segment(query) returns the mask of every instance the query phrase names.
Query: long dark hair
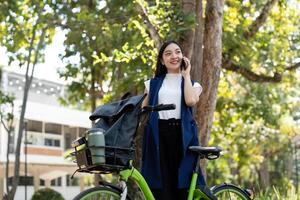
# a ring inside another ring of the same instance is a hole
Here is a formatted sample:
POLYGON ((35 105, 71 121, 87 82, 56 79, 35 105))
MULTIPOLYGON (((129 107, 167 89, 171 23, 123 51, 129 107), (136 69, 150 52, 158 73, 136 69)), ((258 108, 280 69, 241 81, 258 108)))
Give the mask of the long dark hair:
POLYGON ((160 48, 159 53, 157 57, 156 69, 155 73, 155 77, 157 77, 161 76, 165 74, 167 74, 167 70, 166 66, 161 63, 161 61, 163 57, 163 53, 165 49, 168 45, 173 43, 179 46, 179 47, 181 51, 182 52, 183 52, 181 47, 177 42, 170 40, 172 41, 165 41, 160 48))

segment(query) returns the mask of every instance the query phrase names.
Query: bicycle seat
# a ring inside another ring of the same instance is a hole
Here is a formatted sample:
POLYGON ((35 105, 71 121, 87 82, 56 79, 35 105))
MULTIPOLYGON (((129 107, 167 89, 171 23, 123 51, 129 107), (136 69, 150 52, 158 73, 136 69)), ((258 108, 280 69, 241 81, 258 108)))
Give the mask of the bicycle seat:
POLYGON ((194 146, 190 146, 189 149, 191 151, 198 154, 202 160, 204 158, 211 160, 216 159, 220 156, 220 151, 221 153, 222 149, 218 147, 208 147, 194 146))

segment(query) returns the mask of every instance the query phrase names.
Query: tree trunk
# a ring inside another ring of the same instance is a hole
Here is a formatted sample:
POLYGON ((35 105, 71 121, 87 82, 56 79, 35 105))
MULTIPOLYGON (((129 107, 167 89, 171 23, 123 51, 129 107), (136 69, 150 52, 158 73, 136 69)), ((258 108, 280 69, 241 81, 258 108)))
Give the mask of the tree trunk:
MULTIPOLYGON (((46 28, 43 29, 40 37, 38 45, 35 51, 35 58, 32 64, 31 74, 29 76, 29 70, 31 62, 31 53, 33 49, 33 42, 35 38, 37 24, 38 26, 39 16, 36 24, 34 25, 33 30, 29 52, 27 63, 25 78, 24 91, 22 103, 22 106, 19 121, 19 125, 17 141, 16 147, 15 158, 14 175, 13 180, 12 187, 8 195, 9 199, 13 200, 16 192, 17 187, 19 182, 20 160, 20 156, 22 140, 24 127, 24 119, 25 115, 28 96, 29 90, 32 82, 34 70, 38 59, 38 54, 43 44, 46 28)), ((39 15, 40 17, 40 12, 39 15)))
MULTIPOLYGON (((200 141, 203 146, 207 146, 210 135, 213 120, 213 116, 216 104, 218 84, 219 83, 222 55, 222 22, 223 14, 224 0, 216 0, 212 1, 207 1, 206 6, 205 18, 204 43, 203 65, 202 69, 201 78, 201 84, 203 88, 203 92, 200 96, 199 106, 197 108, 197 113, 199 113, 200 131, 200 141)), ((203 169, 205 175, 205 163, 203 169)))
POLYGON ((24 125, 24 119, 26 108, 27 101, 28 97, 28 93, 30 88, 30 84, 27 80, 25 83, 23 99, 22 104, 21 112, 19 122, 19 127, 17 141, 15 156, 14 176, 13 179, 12 187, 9 193, 9 199, 13 200, 15 193, 19 182, 19 178, 20 160, 20 156, 22 139, 23 135, 24 125))
POLYGON ((263 161, 260 165, 259 172, 259 179, 261 180, 259 180, 261 188, 264 189, 268 188, 268 187, 270 184, 270 180, 268 166, 268 157, 267 153, 264 152, 263 155, 264 160, 263 161))
MULTIPOLYGON (((195 8, 196 16, 196 21, 194 41, 193 55, 191 59, 191 64, 192 68, 191 69, 191 73, 192 79, 200 83, 201 83, 201 78, 203 59, 203 47, 202 49, 203 43, 203 26, 204 22, 203 17, 203 9, 202 0, 196 0, 196 10, 195 8)), ((195 118, 198 123, 199 121, 199 115, 200 115, 199 111, 201 110, 197 109, 197 108, 200 104, 197 104, 195 115, 195 118)))
MULTIPOLYGON (((182 34, 179 42, 181 45, 183 49, 183 54, 190 59, 191 59, 192 54, 194 45, 193 46, 194 41, 194 37, 195 33, 193 29, 188 29, 182 34)), ((193 0, 183 0, 182 3, 182 10, 185 16, 186 15, 190 15, 195 13, 195 1, 193 0)))
POLYGON ((196 0, 196 10, 195 8, 196 16, 196 20, 195 31, 194 40, 193 55, 191 59, 191 63, 193 67, 192 66, 191 71, 192 79, 196 81, 201 82, 201 75, 203 60, 203 47, 202 49, 203 43, 203 21, 204 23, 203 16, 203 9, 202 0, 196 0))
POLYGON ((10 164, 9 155, 9 148, 11 140, 11 135, 12 129, 9 129, 9 131, 7 131, 8 138, 7 143, 6 161, 5 175, 6 181, 6 192, 8 195, 9 191, 9 187, 8 183, 9 175, 9 162, 10 164))
MULTIPOLYGON (((3 119, 3 117, 1 114, 1 123, 6 131, 7 133, 7 148, 6 155, 5 172, 5 178, 7 182, 9 178, 9 162, 10 164, 9 155, 9 149, 11 141, 11 135, 13 128, 13 123, 14 119, 13 115, 14 107, 14 103, 12 102, 11 104, 12 108, 11 110, 12 118, 7 120, 7 126, 5 123, 3 119)), ((10 185, 6 184, 6 194, 10 193, 9 192, 9 186, 10 185)), ((7 196, 6 197, 7 199, 7 196)))

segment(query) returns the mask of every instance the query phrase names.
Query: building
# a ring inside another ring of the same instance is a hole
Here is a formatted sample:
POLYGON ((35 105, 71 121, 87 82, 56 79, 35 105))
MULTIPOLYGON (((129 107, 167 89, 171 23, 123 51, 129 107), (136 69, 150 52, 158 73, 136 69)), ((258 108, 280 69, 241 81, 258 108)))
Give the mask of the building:
MULTIPOLYGON (((70 177, 77 168, 75 164, 63 158, 64 152, 71 147, 71 142, 85 133, 86 129, 90 127, 91 123, 88 118, 91 113, 72 109, 61 106, 58 101, 58 97, 62 96, 64 91, 64 85, 57 83, 34 78, 31 87, 28 98, 25 117, 27 124, 27 128, 26 132, 27 138, 27 152, 26 157, 27 175, 25 178, 25 149, 24 136, 21 149, 20 181, 15 198, 17 200, 24 200, 25 190, 26 187, 27 199, 30 199, 35 190, 45 187, 49 187, 61 193, 65 199, 71 199, 83 189, 83 176, 78 173, 72 181, 70 177)), ((10 172, 8 181, 5 178, 5 168, 8 136, 4 128, 0 124, 0 196, 2 197, 7 184, 11 184, 12 180, 15 156, 15 145, 18 131, 20 111, 22 102, 23 92, 23 87, 25 80, 23 75, 5 70, 3 70, 1 80, 1 90, 15 95, 14 130, 10 137, 12 142, 9 146, 9 157, 11 165, 9 167, 10 172)))

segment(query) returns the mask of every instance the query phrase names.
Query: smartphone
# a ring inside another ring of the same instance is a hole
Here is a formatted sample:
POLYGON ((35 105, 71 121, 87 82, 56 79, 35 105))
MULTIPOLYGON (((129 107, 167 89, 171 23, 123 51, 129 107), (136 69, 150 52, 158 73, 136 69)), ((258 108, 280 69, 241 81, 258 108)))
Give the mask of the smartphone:
POLYGON ((180 67, 181 71, 184 70, 186 70, 187 66, 186 65, 186 61, 185 63, 184 59, 182 59, 180 67))

